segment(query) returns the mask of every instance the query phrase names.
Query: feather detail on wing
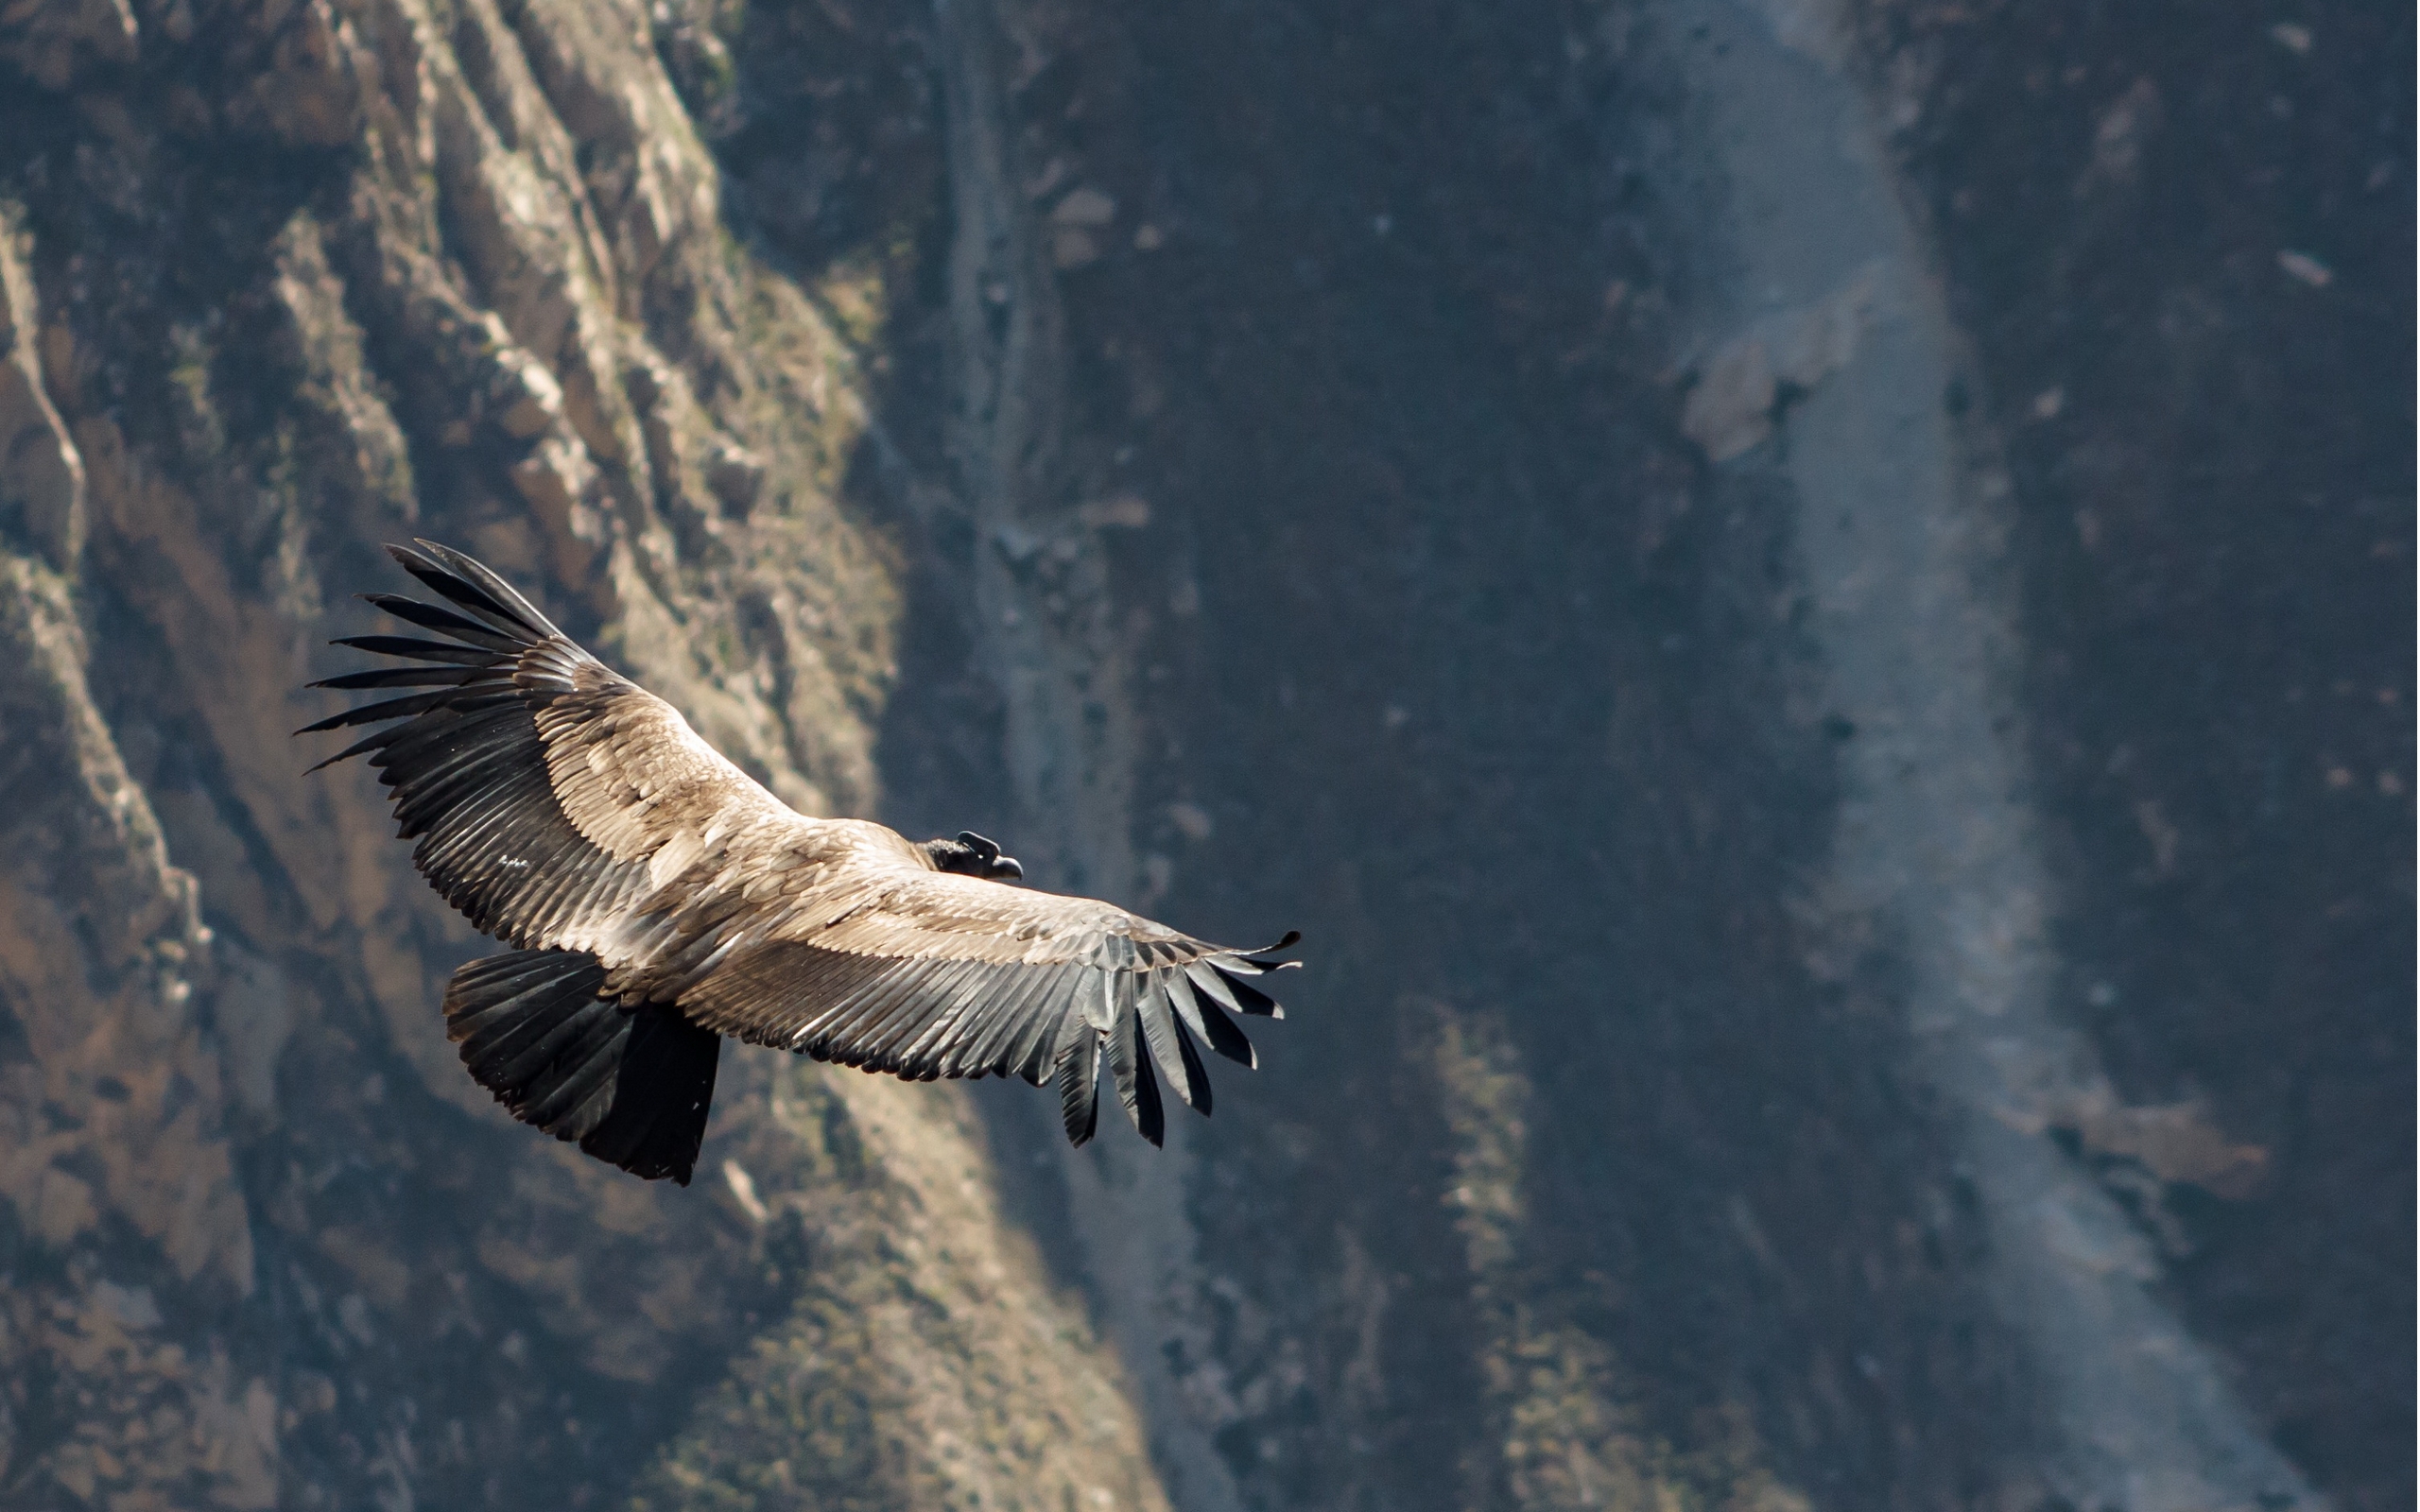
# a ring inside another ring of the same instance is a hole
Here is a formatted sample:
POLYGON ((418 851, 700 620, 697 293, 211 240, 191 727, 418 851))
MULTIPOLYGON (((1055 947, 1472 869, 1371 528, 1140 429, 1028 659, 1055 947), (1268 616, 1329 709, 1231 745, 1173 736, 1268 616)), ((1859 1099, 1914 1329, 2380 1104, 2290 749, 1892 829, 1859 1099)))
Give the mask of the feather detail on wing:
POLYGON ((1245 952, 1195 939, 1108 904, 867 860, 858 863, 856 896, 817 895, 734 947, 678 990, 676 1001, 692 1021, 736 1038, 912 1079, 1015 1075, 1034 1085, 1057 1078, 1073 1137, 1091 1126, 1092 1077, 1082 1068, 1106 1059, 1121 1104, 1142 1134, 1159 1143, 1163 1126, 1154 1070, 1187 1106, 1208 1114, 1212 1097, 1199 1045, 1252 1067, 1255 1053, 1230 1012, 1278 1011, 1252 980, 1288 965, 1270 954, 1291 946, 1293 936, 1266 951, 1245 952))
POLYGON ((636 919, 663 903, 662 889, 703 850, 706 832, 789 826, 801 818, 697 738, 675 710, 593 659, 506 583, 470 558, 425 541, 414 548, 389 546, 392 557, 449 602, 439 606, 384 593, 364 596, 389 613, 453 639, 449 642, 373 635, 337 642, 414 663, 337 677, 312 686, 343 689, 433 686, 436 690, 367 704, 306 727, 305 732, 387 721, 384 728, 319 765, 366 754, 393 800, 401 837, 417 839, 414 864, 476 927, 517 946, 591 950, 610 968, 631 964, 620 942, 636 919))
POLYGON ((520 684, 522 662, 545 646, 571 644, 535 608, 476 562, 424 541, 422 550, 389 546, 396 559, 457 609, 387 595, 364 595, 389 612, 449 640, 369 635, 337 643, 413 663, 332 679, 316 685, 341 689, 434 684, 440 690, 356 707, 305 728, 306 732, 367 724, 386 726, 319 765, 365 754, 392 798, 401 837, 415 839, 414 865, 476 927, 520 947, 583 946, 646 891, 646 868, 623 863, 579 834, 553 796, 531 693, 520 684))

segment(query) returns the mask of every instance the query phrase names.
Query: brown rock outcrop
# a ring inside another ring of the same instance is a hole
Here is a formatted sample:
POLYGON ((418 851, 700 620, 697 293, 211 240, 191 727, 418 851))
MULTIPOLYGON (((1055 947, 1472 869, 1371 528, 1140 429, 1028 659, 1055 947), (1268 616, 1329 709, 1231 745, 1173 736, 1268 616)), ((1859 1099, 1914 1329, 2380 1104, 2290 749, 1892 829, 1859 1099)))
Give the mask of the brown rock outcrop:
POLYGON ((986 1148, 959 1097, 735 1051, 697 1187, 644 1187, 510 1125, 460 1073, 434 1009, 446 972, 483 947, 412 874, 366 771, 299 775, 316 753, 285 733, 324 711, 325 638, 370 626, 340 593, 389 583, 375 542, 422 533, 463 543, 516 576, 789 800, 819 813, 863 813, 876 799, 873 730, 893 675, 896 552, 838 500, 865 412, 859 360, 817 309, 835 293, 767 269, 723 229, 719 181, 635 8, 309 0, 208 11, 18 4, 0 16, 10 101, 0 137, 0 1480, 7 1500, 135 1506, 531 1505, 621 1499, 666 1443, 649 1497, 680 1505, 685 1486, 754 1477, 759 1504, 1155 1505, 1159 1495, 1112 1365, 991 1198, 986 1148), (847 1457, 775 1453, 754 1402, 769 1396, 801 1420, 849 1424, 847 1457))

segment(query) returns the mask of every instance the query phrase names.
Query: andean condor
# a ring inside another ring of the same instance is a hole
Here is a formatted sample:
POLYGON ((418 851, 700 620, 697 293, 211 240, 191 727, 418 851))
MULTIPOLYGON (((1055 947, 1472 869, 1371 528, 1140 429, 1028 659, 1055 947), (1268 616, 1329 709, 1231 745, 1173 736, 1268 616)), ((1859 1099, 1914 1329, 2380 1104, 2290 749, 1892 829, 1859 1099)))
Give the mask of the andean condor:
POLYGON ((1033 1085, 1056 1081, 1067 1137, 1080 1145, 1095 1132, 1098 1069, 1105 1060, 1129 1118, 1156 1145, 1165 1126, 1154 1067, 1184 1102, 1206 1115, 1212 1097, 1196 1041, 1249 1067, 1256 1057, 1230 1013, 1282 1015, 1255 980, 1291 962, 1272 958, 1299 936, 1255 952, 1206 943, 1102 902, 1013 887, 1020 866, 977 833, 916 844, 877 823, 799 815, 706 745, 673 708, 595 660, 492 571, 462 554, 424 541, 388 551, 452 608, 383 593, 364 595, 384 610, 448 639, 362 636, 336 642, 409 663, 330 679, 312 687, 430 689, 341 712, 297 733, 371 723, 385 727, 322 764, 368 753, 423 875, 478 928, 516 949, 459 967, 442 1002, 448 1031, 471 1074, 517 1117, 640 1177, 689 1181, 707 1120, 722 1035, 914 1080, 1015 1074, 1033 1085))

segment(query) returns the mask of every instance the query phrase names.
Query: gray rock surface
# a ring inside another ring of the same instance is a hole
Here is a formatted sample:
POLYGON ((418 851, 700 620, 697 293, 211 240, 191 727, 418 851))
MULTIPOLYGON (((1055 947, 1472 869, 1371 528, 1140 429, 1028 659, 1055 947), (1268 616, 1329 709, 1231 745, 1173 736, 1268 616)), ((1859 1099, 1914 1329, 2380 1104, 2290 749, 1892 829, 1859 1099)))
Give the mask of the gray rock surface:
POLYGON ((0 1505, 1257 1508, 2384 1508, 2411 1503, 2411 464, 2409 146, 2410 21, 2340 5, 2289 20, 1901 3, 1114 7, 887 0, 16 3, 0 6, 0 1505), (1032 874, 1235 940, 1304 928, 1310 967, 1211 1122, 1070 1153, 1026 1088, 904 1086, 734 1048, 695 1188, 644 1188, 510 1124, 458 1070, 434 1013, 444 974, 485 948, 415 879, 362 771, 298 777, 354 589, 394 586, 375 542, 416 533, 479 552, 797 806, 998 836, 1032 874))

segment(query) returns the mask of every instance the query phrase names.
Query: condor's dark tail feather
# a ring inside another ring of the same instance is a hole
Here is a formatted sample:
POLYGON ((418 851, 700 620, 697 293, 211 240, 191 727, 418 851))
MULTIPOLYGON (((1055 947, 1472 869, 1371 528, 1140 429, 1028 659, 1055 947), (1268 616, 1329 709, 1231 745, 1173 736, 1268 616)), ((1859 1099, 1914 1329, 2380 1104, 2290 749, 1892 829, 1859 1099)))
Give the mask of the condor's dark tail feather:
POLYGON ((596 997, 607 974, 592 955, 548 950, 517 952, 470 962, 454 972, 443 1002, 449 1038, 458 1043, 465 1067, 516 1117, 639 1177, 689 1182, 702 1139, 716 1079, 720 1039, 668 1007, 650 1004, 631 1007, 596 997))

